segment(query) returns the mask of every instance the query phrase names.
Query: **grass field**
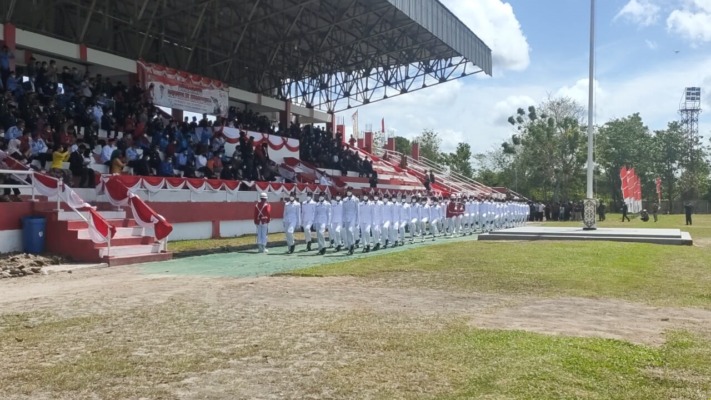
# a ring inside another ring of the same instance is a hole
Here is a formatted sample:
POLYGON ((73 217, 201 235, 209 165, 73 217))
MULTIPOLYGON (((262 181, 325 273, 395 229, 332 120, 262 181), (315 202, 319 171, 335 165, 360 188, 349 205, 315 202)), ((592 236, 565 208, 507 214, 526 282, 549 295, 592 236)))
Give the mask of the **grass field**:
MULTIPOLYGON (((695 216, 695 225, 685 229, 682 216, 663 216, 658 224, 635 221, 623 224, 612 214, 601 226, 681 228, 690 232, 696 245, 683 247, 625 243, 537 242, 475 242, 446 243, 295 271, 285 276, 254 279, 143 276, 137 268, 108 269, 0 283, 0 380, 5 399, 181 398, 238 399, 267 398, 306 399, 328 398, 349 399, 711 399, 711 216, 695 216)), ((196 241, 173 244, 171 248, 198 249, 239 245, 234 238, 228 242, 196 241)))
MULTIPOLYGON (((402 254, 391 254, 384 257, 361 259, 355 261, 300 270, 292 274, 302 276, 334 276, 349 275, 404 285, 456 290, 531 294, 539 296, 576 296, 617 298, 664 306, 695 306, 711 310, 711 217, 697 217, 697 225, 688 230, 698 245, 690 247, 629 243, 595 242, 475 242, 465 245, 453 244, 424 248, 402 254)), ((610 219, 599 226, 614 227, 650 227, 650 223, 638 221, 623 224, 614 216, 614 222, 610 219)), ((662 228, 680 228, 671 218, 665 218, 654 226, 662 228)), ((571 223, 556 224, 574 226, 581 223, 571 223)))

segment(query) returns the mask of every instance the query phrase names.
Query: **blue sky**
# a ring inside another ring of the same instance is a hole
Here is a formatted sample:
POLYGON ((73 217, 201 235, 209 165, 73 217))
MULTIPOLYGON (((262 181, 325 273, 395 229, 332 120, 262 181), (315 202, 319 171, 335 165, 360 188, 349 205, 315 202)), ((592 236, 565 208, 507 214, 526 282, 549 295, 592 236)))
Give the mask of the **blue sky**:
MULTIPOLYGON (((549 96, 568 96, 587 108, 589 17, 590 2, 585 0, 440 0, 492 48, 494 63, 493 77, 469 77, 359 108, 361 130, 368 124, 378 127, 381 118, 385 118, 387 130, 394 130, 395 134, 411 138, 426 128, 437 130, 443 140, 443 150, 450 151, 461 141, 470 143, 474 152, 484 152, 498 147, 512 132, 505 120, 519 107, 538 104, 549 96)), ((711 0, 597 0, 596 47, 596 93, 595 122, 601 124, 610 119, 639 112, 650 129, 663 129, 668 122, 678 118, 679 101, 686 86, 702 86, 703 108, 710 110, 701 116, 701 133, 708 138, 711 127, 711 100, 711 51, 711 0)), ((349 127, 351 112, 340 113, 349 127)))

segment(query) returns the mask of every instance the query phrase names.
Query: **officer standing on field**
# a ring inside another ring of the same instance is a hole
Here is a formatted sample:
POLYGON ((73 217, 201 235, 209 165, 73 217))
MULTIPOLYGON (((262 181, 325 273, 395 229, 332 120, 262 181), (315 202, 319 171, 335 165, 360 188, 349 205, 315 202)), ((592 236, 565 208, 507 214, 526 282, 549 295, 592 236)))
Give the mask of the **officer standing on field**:
POLYGON ((259 202, 255 205, 254 214, 254 222, 256 226, 258 251, 260 253, 268 253, 268 250, 266 249, 267 243, 268 225, 271 220, 271 206, 267 201, 267 193, 261 193, 259 202))

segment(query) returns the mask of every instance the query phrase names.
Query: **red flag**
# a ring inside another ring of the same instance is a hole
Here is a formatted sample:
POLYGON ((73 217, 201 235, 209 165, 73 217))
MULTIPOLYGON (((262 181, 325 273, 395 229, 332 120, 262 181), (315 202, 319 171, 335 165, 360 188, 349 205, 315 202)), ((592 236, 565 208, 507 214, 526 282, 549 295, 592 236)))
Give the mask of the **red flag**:
POLYGON ((620 171, 621 186, 621 190, 623 199, 631 198, 630 193, 631 184, 630 177, 631 177, 630 170, 628 170, 626 166, 623 166, 620 171))
POLYGON ((658 195, 661 195, 662 183, 661 178, 659 177, 657 177, 655 181, 656 185, 656 191, 658 195))

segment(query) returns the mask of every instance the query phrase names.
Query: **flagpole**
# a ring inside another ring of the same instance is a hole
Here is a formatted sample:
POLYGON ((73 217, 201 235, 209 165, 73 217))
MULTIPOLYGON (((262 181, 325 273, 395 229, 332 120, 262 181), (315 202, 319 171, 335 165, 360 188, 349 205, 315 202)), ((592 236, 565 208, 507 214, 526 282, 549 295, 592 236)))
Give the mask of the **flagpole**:
POLYGON ((584 214, 584 229, 589 230, 596 230, 595 221, 596 202, 594 198, 593 187, 594 166, 593 163, 593 150, 594 142, 593 138, 594 130, 593 124, 594 114, 594 75, 595 53, 595 0, 591 0, 590 5, 590 38, 589 61, 589 82, 588 105, 588 127, 587 131, 588 139, 587 166, 587 189, 584 214))

